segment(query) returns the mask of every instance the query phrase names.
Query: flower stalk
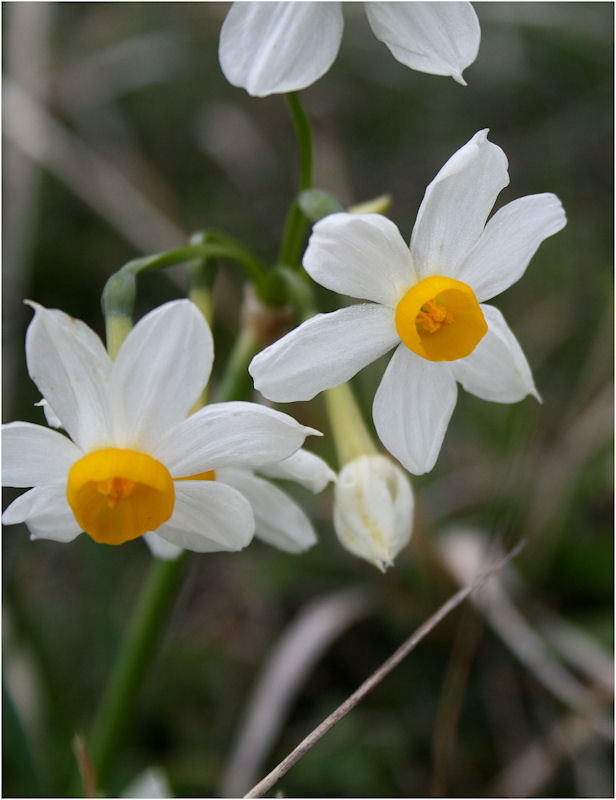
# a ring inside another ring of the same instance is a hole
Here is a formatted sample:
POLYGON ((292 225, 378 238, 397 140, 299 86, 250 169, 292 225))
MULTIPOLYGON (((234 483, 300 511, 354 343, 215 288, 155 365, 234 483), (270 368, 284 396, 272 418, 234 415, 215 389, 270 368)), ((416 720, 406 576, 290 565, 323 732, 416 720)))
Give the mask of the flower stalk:
MULTIPOLYGON (((152 660, 162 633, 165 619, 173 602, 184 568, 186 557, 185 550, 178 558, 170 560, 155 559, 140 595, 130 623, 124 635, 122 643, 98 712, 90 739, 90 756, 95 769, 97 783, 104 784, 114 754, 121 742, 121 737, 135 702, 139 688, 148 664, 152 660)), ((247 393, 248 363, 260 345, 259 338, 245 325, 237 339, 223 376, 217 400, 223 402, 244 397, 247 393)), ((193 291, 201 294, 201 299, 205 301, 200 309, 207 319, 207 287, 203 284, 202 265, 192 267, 201 279, 194 282, 193 291)))
POLYGON ((184 553, 174 560, 163 560, 155 559, 139 598, 133 616, 124 636, 120 650, 100 705, 90 740, 90 754, 99 785, 105 781, 113 755, 121 743, 122 732, 126 730, 126 720, 131 710, 148 664, 152 659, 163 629, 163 623, 171 605, 182 575, 186 557, 184 553))
POLYGON ((110 355, 114 356, 131 326, 136 292, 136 277, 141 271, 171 266, 189 261, 189 272, 200 309, 211 315, 211 310, 205 297, 201 296, 201 290, 207 286, 208 261, 213 258, 222 258, 230 260, 240 265, 254 284, 258 292, 263 291, 267 281, 266 273, 262 264, 248 249, 225 234, 213 230, 193 236, 189 244, 172 250, 131 260, 109 278, 102 292, 102 308, 106 321, 108 342, 116 349, 113 353, 110 345, 110 355))
MULTIPOLYGON (((309 121, 296 92, 292 92, 285 95, 295 130, 299 149, 300 161, 300 170, 298 194, 312 187, 312 139, 309 121)), ((276 263, 294 267, 298 264, 301 254, 302 245, 305 234, 307 222, 301 210, 296 196, 293 201, 286 217, 280 250, 276 263)))

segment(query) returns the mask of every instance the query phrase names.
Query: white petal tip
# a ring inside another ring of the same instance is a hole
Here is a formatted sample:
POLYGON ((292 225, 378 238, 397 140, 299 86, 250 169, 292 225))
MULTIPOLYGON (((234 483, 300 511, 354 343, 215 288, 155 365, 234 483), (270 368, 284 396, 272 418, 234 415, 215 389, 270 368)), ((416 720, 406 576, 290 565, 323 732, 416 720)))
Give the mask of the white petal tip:
POLYGON ((322 484, 322 488, 316 489, 315 494, 321 491, 331 482, 335 484, 338 478, 337 474, 330 468, 327 473, 323 477, 322 484))
POLYGON ((461 71, 454 73, 452 73, 451 77, 459 84, 463 86, 467 86, 468 85, 465 79, 464 79, 461 71))
POLYGON ((28 299, 24 299, 22 304, 24 304, 32 309, 35 313, 39 311, 44 310, 44 306, 28 299))
POLYGON ((315 436, 319 436, 319 437, 323 436, 323 433, 313 428, 307 426, 303 426, 304 431, 306 432, 306 436, 312 435, 315 436))

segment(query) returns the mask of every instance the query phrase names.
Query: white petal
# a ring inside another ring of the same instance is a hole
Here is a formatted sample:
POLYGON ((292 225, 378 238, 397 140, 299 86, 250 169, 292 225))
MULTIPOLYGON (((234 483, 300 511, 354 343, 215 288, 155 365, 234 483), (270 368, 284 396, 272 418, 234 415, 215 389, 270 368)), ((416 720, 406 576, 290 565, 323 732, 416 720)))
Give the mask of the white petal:
POLYGON ((15 524, 23 521, 28 526, 32 539, 44 538, 66 543, 71 541, 82 532, 74 516, 66 498, 66 485, 38 486, 23 494, 7 507, 2 516, 2 523, 7 524, 15 524))
POLYGON ((33 405, 37 406, 42 408, 45 416, 46 421, 49 426, 53 428, 59 429, 63 427, 61 422, 53 410, 48 402, 43 398, 38 402, 33 405))
POLYGON ((518 342, 498 309, 482 303, 481 308, 488 324, 488 331, 469 357, 452 362, 452 371, 454 376, 461 384, 465 390, 483 399, 495 402, 508 403, 517 402, 530 394, 542 401, 535 387, 531 371, 526 358, 518 342))
POLYGON ((99 337, 83 323, 58 310, 47 309, 37 304, 31 304, 35 311, 35 315, 28 328, 26 336, 26 355, 29 374, 73 440, 85 450, 109 445, 111 432, 108 396, 111 362, 99 337))
POLYGON ((325 461, 318 456, 301 448, 288 458, 278 462, 258 467, 258 472, 267 477, 290 480, 297 482, 315 494, 321 492, 329 482, 336 480, 336 473, 329 467, 325 461))
POLYGON ((323 286, 339 293, 388 305, 395 306, 405 292, 417 279, 412 263, 409 249, 395 224, 384 216, 377 214, 357 214, 338 213, 327 216, 315 224, 302 264, 314 280, 323 286))
POLYGON ((500 148, 487 140, 487 129, 479 132, 450 158, 427 188, 418 213, 411 240, 411 253, 420 279, 433 275, 453 276, 470 251, 478 241, 498 194, 509 182, 506 156, 500 148))
POLYGON ((281 490, 267 481, 252 474, 246 470, 225 469, 217 473, 217 479, 234 487, 250 502, 255 516, 256 528, 255 535, 264 541, 289 553, 299 553, 311 547, 317 540, 311 523, 300 507, 281 490))
POLYGON ((471 286, 480 302, 492 298, 513 284, 523 275, 530 260, 543 240, 556 233, 566 225, 566 216, 559 199, 554 194, 544 193, 520 198, 502 207, 488 222, 477 244, 462 265, 455 277, 471 286))
POLYGON ((217 481, 184 481, 175 483, 176 498, 173 515, 169 521, 155 531, 158 536, 179 547, 197 552, 230 551, 240 550, 250 542, 254 533, 254 517, 249 502, 234 489, 217 481))
POLYGON ((28 487, 44 484, 65 483, 71 466, 84 454, 67 437, 57 432, 41 426, 23 422, 13 422, 2 426, 2 486, 28 487))
POLYGON ((179 547, 164 539, 154 532, 151 531, 144 534, 144 538, 150 550, 155 557, 165 560, 175 560, 184 551, 179 547))
POLYGON ((185 477, 223 466, 255 466, 283 459, 295 452, 303 443, 307 435, 318 434, 316 430, 304 426, 288 415, 258 404, 237 401, 213 404, 201 409, 171 431, 154 454, 154 458, 159 458, 176 478, 185 477))
POLYGON ((339 48, 344 25, 339 2, 240 2, 233 4, 222 26, 219 48, 219 59, 223 73, 231 84, 244 88, 252 95, 261 97, 276 93, 292 92, 307 87, 323 75, 333 63, 339 48))
POLYGON ((257 355, 248 367, 254 381, 255 387, 271 400, 286 402, 311 399, 322 390, 333 387, 345 382, 365 366, 378 358, 400 341, 395 326, 393 309, 379 304, 356 304, 331 313, 316 315, 257 355))
POLYGON ((213 362, 213 340, 207 322, 194 304, 187 300, 179 300, 164 304, 142 318, 131 331, 122 345, 113 366, 112 397, 115 441, 117 445, 149 449, 170 429, 186 417, 208 380, 213 362))
POLYGON ((431 470, 437 459, 447 427, 457 399, 457 387, 448 364, 429 361, 420 357, 401 344, 393 355, 376 393, 373 406, 373 418, 377 432, 384 445, 408 471, 414 474, 422 474, 431 470))
POLYGON ((481 32, 478 19, 470 3, 464 2, 367 2, 365 6, 369 22, 377 38, 385 43, 398 61, 413 69, 434 75, 450 75, 461 84, 466 85, 461 72, 474 61, 478 52, 481 32))

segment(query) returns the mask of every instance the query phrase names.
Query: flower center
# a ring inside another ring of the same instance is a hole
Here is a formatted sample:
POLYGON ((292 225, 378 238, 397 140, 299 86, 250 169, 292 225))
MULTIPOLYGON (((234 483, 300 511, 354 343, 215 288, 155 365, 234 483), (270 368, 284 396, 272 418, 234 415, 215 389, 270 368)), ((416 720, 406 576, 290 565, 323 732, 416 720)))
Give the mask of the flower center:
POLYGON ((110 448, 90 453, 76 462, 68 473, 67 498, 78 524, 97 542, 116 545, 139 537, 148 531, 154 531, 170 518, 174 508, 175 492, 171 475, 163 464, 147 455, 136 451, 110 448))
POLYGON ((397 331, 401 339, 408 348, 422 357, 432 361, 452 361, 468 356, 487 332, 487 324, 473 290, 465 283, 443 276, 435 276, 424 279, 407 291, 396 307, 395 322, 397 331))

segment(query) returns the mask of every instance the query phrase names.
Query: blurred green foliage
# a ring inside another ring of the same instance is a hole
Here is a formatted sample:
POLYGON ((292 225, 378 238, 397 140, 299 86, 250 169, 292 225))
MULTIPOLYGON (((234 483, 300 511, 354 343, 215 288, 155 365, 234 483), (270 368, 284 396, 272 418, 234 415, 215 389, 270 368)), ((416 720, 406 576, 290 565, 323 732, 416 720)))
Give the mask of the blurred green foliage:
MULTIPOLYGON (((535 607, 550 608, 612 650, 612 431, 613 7, 608 3, 477 3, 483 33, 479 57, 466 72, 468 87, 403 68, 372 35, 358 4, 345 4, 346 27, 341 54, 329 73, 301 96, 314 127, 316 186, 351 204, 388 191, 395 199, 390 215, 407 238, 425 187, 450 155, 483 126, 509 157, 511 182, 497 203, 545 190, 558 193, 568 214, 568 227, 541 247, 524 278, 497 301, 526 352, 544 401, 505 406, 486 403, 462 392, 435 471, 414 481, 418 506, 415 535, 393 569, 383 575, 340 549, 330 524, 331 490, 316 498, 300 495, 318 525, 320 543, 304 556, 292 557, 256 542, 240 554, 193 555, 159 652, 147 673, 107 793, 116 794, 148 764, 163 766, 178 797, 215 795, 255 677, 287 623, 312 597, 357 584, 373 592, 376 608, 338 640, 312 671, 262 771, 266 772, 353 690, 455 589, 435 558, 435 538, 451 523, 474 526, 507 547, 523 536, 529 541, 517 564, 526 584, 519 603, 532 621, 535 607)), ((285 104, 279 96, 256 101, 226 83, 217 63, 217 38, 227 3, 8 3, 4 16, 5 75, 39 97, 56 121, 126 178, 185 234, 204 227, 222 228, 271 261, 277 252, 284 215, 295 190, 297 153, 285 104), (34 75, 19 56, 29 42, 34 75)), ((4 796, 65 795, 73 772, 72 735, 89 730, 122 631, 150 564, 150 554, 140 542, 107 549, 82 536, 71 545, 30 541, 23 525, 4 530, 4 665, 9 695, 4 704, 4 796)), ((455 640, 476 626, 453 751, 439 785, 450 796, 489 795, 495 777, 567 712, 469 608, 449 617, 383 684, 314 748, 279 784, 285 796, 423 796, 433 788, 435 725, 448 665, 459 663, 455 640)), ((103 333, 99 297, 108 275, 144 250, 68 184, 61 170, 32 164, 10 137, 5 146, 4 339, 4 418, 44 422, 36 390, 27 376, 22 342, 31 312, 20 303, 25 296, 73 314, 103 333)), ((612 792, 612 758, 609 745, 594 737, 561 759, 536 791, 544 796, 600 796, 612 792)), ((231 267, 216 279, 216 381, 237 330, 242 276, 231 267)), ((184 291, 180 271, 140 278, 139 313, 184 291)), ((353 380, 367 415, 384 364, 380 362, 353 380)), ((284 407, 305 423, 327 431, 324 407, 318 401, 284 407)), ((150 252, 160 249, 163 234, 134 207, 134 221, 151 239, 150 252)), ((334 464, 333 447, 326 437, 313 448, 334 464)), ((335 297, 316 288, 324 309, 335 307, 335 297)), ((101 176, 92 171, 89 189, 97 193, 101 176)))

